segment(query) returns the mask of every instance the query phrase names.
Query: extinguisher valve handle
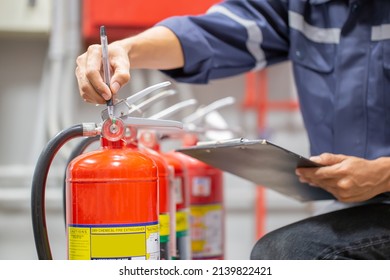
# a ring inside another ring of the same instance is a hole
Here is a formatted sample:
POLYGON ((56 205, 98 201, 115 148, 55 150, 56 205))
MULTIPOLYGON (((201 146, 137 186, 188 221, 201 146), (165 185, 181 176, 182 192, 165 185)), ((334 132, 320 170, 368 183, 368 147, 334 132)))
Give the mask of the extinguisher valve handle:
MULTIPOLYGON (((171 85, 171 81, 166 81, 151 86, 140 91, 132 95, 126 99, 120 101, 115 104, 114 105, 114 117, 116 118, 120 118, 134 112, 135 102, 141 100, 148 95, 155 91, 168 86, 171 85)), ((107 119, 109 117, 107 108, 101 112, 101 117, 103 121, 107 119)))
POLYGON ((142 118, 132 117, 126 116, 122 118, 123 121, 126 126, 130 126, 137 129, 149 129, 153 128, 154 130, 165 131, 175 131, 180 130, 183 128, 183 124, 181 122, 172 120, 162 120, 158 119, 142 118))

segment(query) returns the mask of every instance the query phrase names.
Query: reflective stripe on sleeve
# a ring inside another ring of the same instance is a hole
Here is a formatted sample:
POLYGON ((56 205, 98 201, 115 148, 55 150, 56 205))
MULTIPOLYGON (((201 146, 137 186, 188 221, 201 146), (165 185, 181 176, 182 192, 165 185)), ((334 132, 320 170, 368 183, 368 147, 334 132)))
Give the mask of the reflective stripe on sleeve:
POLYGON ((224 15, 243 26, 246 30, 248 35, 248 40, 247 38, 246 45, 248 50, 255 59, 256 61, 256 65, 253 70, 255 71, 262 69, 266 66, 266 61, 264 52, 261 48, 261 44, 263 41, 263 36, 262 32, 260 28, 255 21, 250 20, 242 18, 238 16, 226 8, 218 5, 213 5, 206 13, 220 13, 224 15))
POLYGON ((382 24, 384 25, 374 26, 372 27, 371 40, 374 41, 380 41, 390 39, 390 24, 382 24))
POLYGON ((309 24, 304 20, 303 16, 298 13, 289 10, 289 26, 294 29, 300 31, 305 37, 314 42, 321 43, 338 44, 340 40, 340 36, 341 30, 337 28, 321 28, 313 26, 309 24))

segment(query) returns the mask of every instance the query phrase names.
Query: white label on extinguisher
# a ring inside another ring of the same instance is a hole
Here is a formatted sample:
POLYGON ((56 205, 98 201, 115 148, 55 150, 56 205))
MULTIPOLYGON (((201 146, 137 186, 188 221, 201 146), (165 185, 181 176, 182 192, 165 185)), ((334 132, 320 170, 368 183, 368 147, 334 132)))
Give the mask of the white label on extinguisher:
POLYGON ((149 234, 147 234, 146 246, 147 254, 148 259, 153 260, 159 260, 160 256, 160 247, 159 234, 158 232, 150 231, 149 234))
POLYGON ((205 197, 210 196, 211 190, 211 181, 209 177, 194 177, 192 180, 192 195, 195 196, 203 196, 205 197))
POLYGON ((173 183, 174 183, 175 191, 176 204, 180 204, 183 203, 184 199, 183 197, 182 182, 181 178, 174 178, 173 183))
POLYGON ((221 204, 207 204, 205 205, 191 205, 191 217, 190 215, 192 253, 194 258, 223 257, 223 236, 224 228, 222 206, 221 204))

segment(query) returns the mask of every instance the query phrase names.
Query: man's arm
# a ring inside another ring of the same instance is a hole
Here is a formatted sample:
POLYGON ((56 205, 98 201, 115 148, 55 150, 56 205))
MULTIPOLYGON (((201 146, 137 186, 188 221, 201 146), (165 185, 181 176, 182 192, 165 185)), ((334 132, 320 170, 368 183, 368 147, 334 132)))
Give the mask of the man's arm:
POLYGON ((111 69, 113 74, 110 83, 110 88, 105 84, 101 75, 101 45, 91 45, 86 52, 77 58, 76 76, 78 81, 80 94, 85 101, 93 103, 102 103, 111 98, 111 93, 116 94, 130 79, 130 60, 131 62, 131 68, 158 69, 173 69, 182 67, 184 64, 183 54, 180 42, 174 33, 168 28, 161 26, 156 26, 145 31, 135 36, 111 43, 108 48, 109 58, 111 69))

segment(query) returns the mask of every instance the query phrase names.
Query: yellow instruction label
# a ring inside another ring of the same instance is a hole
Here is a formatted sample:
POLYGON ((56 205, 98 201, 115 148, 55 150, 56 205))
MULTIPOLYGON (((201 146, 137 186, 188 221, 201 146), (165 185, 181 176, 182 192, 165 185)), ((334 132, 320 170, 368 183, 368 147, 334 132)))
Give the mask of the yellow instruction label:
POLYGON ((160 227, 159 232, 160 232, 160 236, 169 236, 170 232, 170 215, 168 214, 160 214, 159 217, 159 223, 160 227))
POLYGON ((187 231, 189 228, 189 215, 188 211, 184 210, 185 211, 180 211, 176 212, 176 231, 178 232, 187 231))
POLYGON ((191 244, 193 256, 201 258, 202 257, 222 255, 223 251, 223 221, 222 204, 209 204, 207 205, 191 205, 190 209, 191 211, 191 244))
POLYGON ((140 225, 122 225, 118 226, 112 225, 72 225, 68 226, 68 258, 71 260, 109 259, 159 259, 159 226, 157 222, 140 225))

